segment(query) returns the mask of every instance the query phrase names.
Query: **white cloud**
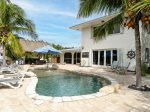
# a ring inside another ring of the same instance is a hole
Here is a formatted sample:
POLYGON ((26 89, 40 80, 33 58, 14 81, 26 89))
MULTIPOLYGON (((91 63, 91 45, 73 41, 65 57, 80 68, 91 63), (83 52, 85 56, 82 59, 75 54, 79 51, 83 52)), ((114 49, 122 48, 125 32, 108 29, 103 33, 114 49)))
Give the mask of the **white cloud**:
POLYGON ((63 26, 52 24, 48 24, 50 28, 51 27, 52 27, 60 29, 68 30, 70 29, 63 26))
POLYGON ((43 36, 47 35, 46 36, 48 35, 51 36, 49 35, 54 36, 58 35, 58 33, 56 33, 45 31, 39 31, 38 34, 43 36))
POLYGON ((44 4, 35 4, 31 2, 27 1, 20 0, 22 1, 16 0, 12 0, 12 2, 20 6, 26 11, 30 11, 30 13, 35 14, 44 14, 42 13, 49 14, 58 15, 65 16, 74 17, 75 18, 77 14, 76 13, 76 12, 67 11, 60 8, 54 8, 56 7, 52 5, 54 4, 44 5, 46 4, 42 5, 44 4))

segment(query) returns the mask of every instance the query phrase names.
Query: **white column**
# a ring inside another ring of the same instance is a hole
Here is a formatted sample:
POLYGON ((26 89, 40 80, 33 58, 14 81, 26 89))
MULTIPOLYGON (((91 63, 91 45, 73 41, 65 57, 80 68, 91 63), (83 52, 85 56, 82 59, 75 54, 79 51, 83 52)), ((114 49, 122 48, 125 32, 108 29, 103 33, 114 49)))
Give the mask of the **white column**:
POLYGON ((64 62, 64 53, 60 55, 60 63, 63 64, 64 62))
POLYGON ((92 66, 92 60, 93 56, 92 53, 92 49, 90 49, 89 56, 89 61, 88 66, 92 66))
POLYGON ((72 64, 74 64, 74 52, 70 53, 72 54, 72 64))
POLYGON ((82 50, 80 53, 80 64, 82 60, 82 50))
POLYGON ((106 50, 104 50, 104 66, 106 66, 106 50))
POLYGON ((113 50, 109 50, 111 51, 111 64, 112 66, 113 56, 113 50))
POLYGON ((100 65, 100 51, 98 49, 98 65, 100 65))

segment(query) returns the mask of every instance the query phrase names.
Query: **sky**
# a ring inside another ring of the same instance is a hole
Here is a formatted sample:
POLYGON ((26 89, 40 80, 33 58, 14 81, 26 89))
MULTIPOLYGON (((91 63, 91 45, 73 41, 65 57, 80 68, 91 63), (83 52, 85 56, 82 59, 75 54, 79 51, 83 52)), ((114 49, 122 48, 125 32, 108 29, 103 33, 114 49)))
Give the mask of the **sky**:
MULTIPOLYGON (((28 19, 30 19, 35 23, 36 27, 36 31, 38 35, 38 40, 42 40, 46 42, 52 43, 59 44, 65 47, 79 47, 81 44, 81 32, 79 31, 69 29, 69 27, 73 26, 86 21, 99 17, 94 15, 94 16, 87 18, 80 18, 82 19, 77 18, 77 14, 79 9, 79 0, 10 0, 14 3, 18 5, 23 8, 26 13, 28 19)), ((23 35, 24 38, 29 39, 31 38, 24 36, 23 35)))

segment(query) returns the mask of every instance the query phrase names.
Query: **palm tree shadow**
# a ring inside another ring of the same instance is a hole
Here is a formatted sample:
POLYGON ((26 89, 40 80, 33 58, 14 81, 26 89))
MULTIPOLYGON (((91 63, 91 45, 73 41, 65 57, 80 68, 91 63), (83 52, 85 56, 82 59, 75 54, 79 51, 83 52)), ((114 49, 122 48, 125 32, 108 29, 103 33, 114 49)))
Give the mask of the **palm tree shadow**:
POLYGON ((150 87, 149 87, 146 85, 139 87, 135 87, 137 86, 133 84, 133 85, 128 86, 128 88, 141 91, 148 92, 150 91, 150 87))

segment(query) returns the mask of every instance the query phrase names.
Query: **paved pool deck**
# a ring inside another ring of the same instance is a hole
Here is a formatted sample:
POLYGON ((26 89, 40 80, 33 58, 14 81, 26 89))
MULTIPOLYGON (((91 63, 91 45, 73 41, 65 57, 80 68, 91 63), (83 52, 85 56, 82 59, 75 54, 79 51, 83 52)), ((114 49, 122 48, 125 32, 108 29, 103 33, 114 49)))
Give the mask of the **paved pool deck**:
MULTIPOLYGON (((149 97, 150 92, 143 92, 132 90, 127 88, 127 85, 132 84, 135 80, 135 76, 131 75, 118 75, 114 73, 106 71, 106 70, 95 67, 80 67, 76 65, 58 65, 61 69, 73 71, 77 72, 90 73, 95 73, 100 75, 102 74, 113 78, 117 80, 121 85, 121 89, 122 90, 117 93, 113 93, 102 97, 98 97, 93 99, 81 100, 76 101, 68 102, 55 103, 50 101, 45 101, 43 104, 39 105, 34 104, 35 100, 25 95, 25 93, 26 89, 31 81, 31 78, 26 78, 23 83, 22 87, 18 89, 0 88, 0 101, 1 103, 0 108, 0 112, 150 112, 150 95, 149 97)), ((143 83, 149 85, 150 87, 150 78, 143 78, 143 83)), ((41 66, 35 66, 30 68, 39 67, 41 66)))

